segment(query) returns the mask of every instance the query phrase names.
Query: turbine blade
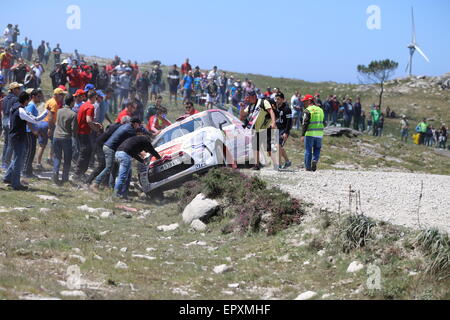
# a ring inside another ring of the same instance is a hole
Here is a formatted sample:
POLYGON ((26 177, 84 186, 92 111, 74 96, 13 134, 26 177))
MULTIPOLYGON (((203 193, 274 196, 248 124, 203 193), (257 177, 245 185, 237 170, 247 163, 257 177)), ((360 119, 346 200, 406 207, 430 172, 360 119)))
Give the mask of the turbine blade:
POLYGON ((411 8, 412 18, 412 43, 415 44, 416 42, 416 38, 415 25, 414 14, 413 7, 411 8))
POLYGON ((422 55, 427 62, 431 62, 430 61, 423 51, 416 45, 415 44, 415 49, 422 55))

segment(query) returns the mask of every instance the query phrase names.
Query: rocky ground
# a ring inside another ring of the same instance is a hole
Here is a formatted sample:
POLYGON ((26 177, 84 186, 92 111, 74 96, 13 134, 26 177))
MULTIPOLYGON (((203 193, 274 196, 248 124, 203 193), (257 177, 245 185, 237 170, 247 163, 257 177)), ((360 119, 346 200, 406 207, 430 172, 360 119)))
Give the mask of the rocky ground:
POLYGON ((295 196, 311 202, 317 207, 326 208, 335 212, 349 210, 349 189, 353 190, 352 211, 356 210, 354 196, 355 192, 360 191, 361 199, 361 211, 368 216, 398 225, 413 228, 426 228, 435 227, 450 232, 450 176, 396 172, 352 171, 328 170, 318 171, 314 173, 302 171, 278 173, 269 169, 263 169, 260 174, 265 178, 278 185, 284 190, 295 196), (419 218, 418 222, 418 207, 422 181, 423 183, 423 196, 420 203, 419 218))

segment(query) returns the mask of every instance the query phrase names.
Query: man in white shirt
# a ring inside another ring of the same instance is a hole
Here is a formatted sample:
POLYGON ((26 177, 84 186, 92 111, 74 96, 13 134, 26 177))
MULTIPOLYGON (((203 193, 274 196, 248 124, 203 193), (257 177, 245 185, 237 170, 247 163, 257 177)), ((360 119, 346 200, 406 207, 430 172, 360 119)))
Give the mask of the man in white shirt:
POLYGON ((9 47, 12 42, 13 44, 13 37, 14 31, 13 26, 12 24, 8 24, 4 31, 3 35, 5 38, 5 47, 9 47))
POLYGON ((209 80, 213 79, 212 80, 216 81, 218 76, 217 67, 218 66, 214 66, 212 70, 208 73, 207 79, 209 80))

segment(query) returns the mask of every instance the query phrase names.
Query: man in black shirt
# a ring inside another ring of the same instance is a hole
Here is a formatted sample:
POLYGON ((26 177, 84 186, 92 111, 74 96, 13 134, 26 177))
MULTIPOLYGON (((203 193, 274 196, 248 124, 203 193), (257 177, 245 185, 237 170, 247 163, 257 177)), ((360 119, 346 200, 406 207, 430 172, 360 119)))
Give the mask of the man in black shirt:
POLYGON ((142 163, 145 163, 140 154, 144 151, 149 153, 158 159, 162 158, 161 157, 152 145, 150 136, 146 135, 139 135, 127 139, 119 146, 115 154, 115 161, 120 163, 119 171, 114 188, 115 196, 126 200, 127 196, 132 174, 132 157, 142 163))
POLYGON ((172 100, 172 96, 174 96, 174 101, 176 106, 177 102, 177 92, 180 81, 180 75, 177 69, 177 68, 176 64, 174 64, 172 69, 168 74, 168 78, 167 76, 169 87, 169 99, 170 103, 172 100))
POLYGON ((286 152, 284 146, 290 134, 290 131, 292 127, 292 111, 290 107, 286 104, 284 95, 282 92, 278 92, 275 98, 277 107, 275 112, 277 120, 276 121, 277 128, 279 131, 279 139, 278 143, 279 153, 279 161, 280 165, 279 169, 285 169, 291 166, 292 164, 288 157, 286 152), (282 166, 281 164, 281 158, 284 158, 285 162, 282 166))

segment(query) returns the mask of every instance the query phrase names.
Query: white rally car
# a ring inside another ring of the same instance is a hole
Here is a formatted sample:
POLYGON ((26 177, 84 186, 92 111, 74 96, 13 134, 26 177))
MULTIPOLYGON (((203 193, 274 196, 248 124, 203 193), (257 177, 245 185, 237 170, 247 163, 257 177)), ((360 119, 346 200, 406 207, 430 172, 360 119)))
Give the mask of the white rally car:
POLYGON ((203 172, 211 168, 222 165, 228 165, 233 166, 245 164, 253 161, 253 154, 251 150, 251 131, 243 129, 242 122, 229 113, 222 110, 214 109, 197 113, 173 124, 162 131, 153 141, 153 145, 162 158, 158 160, 153 157, 148 164, 138 163, 139 179, 142 191, 148 194, 173 188, 192 177, 193 174, 203 172))

